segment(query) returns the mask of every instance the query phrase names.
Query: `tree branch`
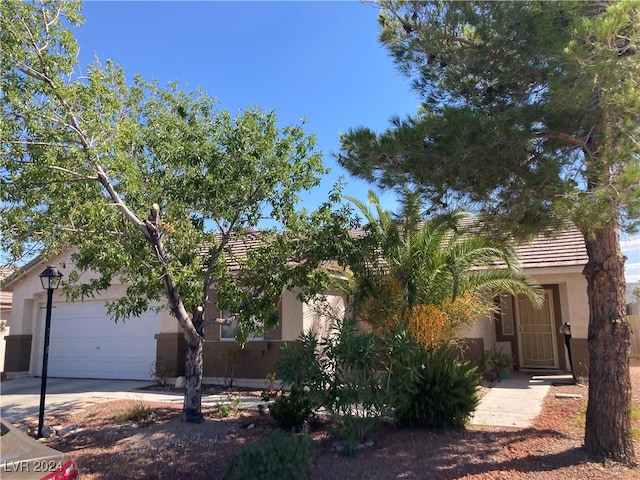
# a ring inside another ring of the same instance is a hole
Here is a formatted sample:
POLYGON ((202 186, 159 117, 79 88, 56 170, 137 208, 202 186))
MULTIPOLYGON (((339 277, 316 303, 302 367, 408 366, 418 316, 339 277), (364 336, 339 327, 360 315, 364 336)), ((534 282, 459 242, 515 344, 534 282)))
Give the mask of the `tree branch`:
POLYGON ((146 238, 142 235, 138 235, 130 234, 122 232, 114 231, 89 231, 81 229, 64 227, 59 227, 60 232, 61 231, 73 233, 79 233, 89 235, 108 234, 114 236, 118 236, 128 238, 132 238, 142 239, 146 238))
POLYGON ((566 134, 557 132, 553 132, 548 130, 542 130, 534 134, 536 137, 553 139, 560 140, 564 141, 576 147, 580 147, 587 150, 587 142, 579 138, 566 134))
POLYGON ((61 167, 57 166, 53 165, 55 166, 50 166, 51 169, 60 171, 66 173, 68 173, 76 177, 80 180, 90 180, 94 181, 99 180, 97 176, 92 177, 61 167))

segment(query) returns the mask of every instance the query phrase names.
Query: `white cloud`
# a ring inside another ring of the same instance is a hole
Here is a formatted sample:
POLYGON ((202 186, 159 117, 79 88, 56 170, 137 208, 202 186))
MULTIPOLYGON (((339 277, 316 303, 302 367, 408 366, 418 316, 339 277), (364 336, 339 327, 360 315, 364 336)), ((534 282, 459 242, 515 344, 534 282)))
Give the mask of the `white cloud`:
POLYGON ((629 283, 640 282, 640 235, 636 235, 634 236, 623 236, 620 243, 622 252, 627 258, 625 265, 625 274, 626 282, 629 283))

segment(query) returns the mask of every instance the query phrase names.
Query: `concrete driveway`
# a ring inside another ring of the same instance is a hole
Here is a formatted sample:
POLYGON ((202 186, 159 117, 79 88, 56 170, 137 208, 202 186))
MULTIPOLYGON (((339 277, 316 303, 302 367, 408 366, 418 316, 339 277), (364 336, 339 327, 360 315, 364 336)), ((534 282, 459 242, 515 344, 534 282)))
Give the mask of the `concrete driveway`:
MULTIPOLYGON (((47 383, 45 402, 45 423, 47 412, 51 412, 61 409, 66 410, 80 408, 84 405, 103 402, 118 399, 141 401, 164 402, 183 404, 183 392, 161 392, 142 389, 154 384, 149 381, 82 379, 48 378, 47 383)), ((14 423, 23 421, 30 418, 37 420, 39 410, 41 379, 34 377, 27 377, 0 382, 0 416, 14 423)), ((202 395, 202 405, 219 405, 229 402, 227 395, 202 395)), ((258 408, 258 404, 263 403, 260 397, 247 397, 241 396, 239 399, 243 408, 251 409, 258 408)))
MULTIPOLYGON (((58 409, 76 408, 83 403, 94 403, 116 399, 122 399, 177 402, 181 403, 183 398, 182 394, 176 393, 161 393, 141 389, 153 383, 148 381, 79 379, 48 378, 45 399, 45 412, 51 412, 58 409)), ((39 410, 41 379, 34 377, 28 377, 4 381, 0 383, 0 416, 12 422, 22 421, 30 417, 37 418, 39 410)))

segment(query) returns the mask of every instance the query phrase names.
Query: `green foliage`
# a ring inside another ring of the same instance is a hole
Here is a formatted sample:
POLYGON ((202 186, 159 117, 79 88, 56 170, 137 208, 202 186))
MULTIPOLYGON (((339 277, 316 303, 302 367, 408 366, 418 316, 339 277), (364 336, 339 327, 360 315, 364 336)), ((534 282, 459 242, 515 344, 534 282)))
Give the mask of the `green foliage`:
POLYGON ((382 344, 379 337, 369 332, 358 331, 356 322, 350 320, 338 321, 336 325, 327 335, 319 340, 313 332, 306 332, 300 335, 297 347, 286 345, 283 349, 283 354, 277 366, 278 374, 284 385, 292 385, 292 389, 301 389, 305 387, 309 389, 308 395, 316 406, 323 406, 331 412, 341 415, 347 414, 370 415, 379 410, 378 396, 380 381, 378 372, 382 344))
POLYGON ((132 402, 122 409, 115 412, 114 415, 115 420, 119 422, 134 421, 142 421, 147 420, 152 413, 153 409, 141 401, 135 401, 137 402, 132 402))
POLYGON ((229 416, 237 413, 242 407, 242 402, 238 394, 227 394, 227 401, 219 406, 219 412, 221 416, 225 418, 229 416))
POLYGON ((419 112, 406 118, 393 117, 390 128, 380 134, 362 126, 343 135, 339 162, 353 174, 385 188, 399 189, 408 183, 416 185, 433 210, 445 210, 454 203, 480 206, 493 225, 522 237, 559 226, 567 219, 573 220, 586 233, 612 222, 634 231, 640 217, 639 115, 638 74, 640 67, 640 32, 636 1, 606 2, 412 2, 381 0, 380 39, 394 59, 398 70, 409 78, 423 103, 419 112))
POLYGON ((322 341, 322 355, 327 358, 330 375, 330 379, 327 385, 327 408, 341 417, 350 416, 365 419, 372 417, 377 417, 382 414, 384 402, 381 389, 382 381, 379 371, 381 359, 384 352, 381 338, 373 333, 360 330, 354 320, 345 320, 337 323, 336 327, 322 341))
POLYGON ((494 348, 483 353, 483 359, 484 373, 495 377, 500 369, 511 368, 514 359, 510 356, 502 352, 502 347, 499 351, 494 348))
POLYGON ((409 77, 421 100, 420 112, 406 118, 393 117, 390 128, 379 134, 368 128, 355 128, 342 136, 339 162, 353 174, 385 188, 398 189, 408 184, 416 186, 432 212, 449 209, 451 205, 473 205, 491 231, 525 240, 538 233, 554 234, 573 224, 583 233, 589 258, 585 269, 590 303, 589 350, 599 354, 590 356, 590 392, 596 397, 614 400, 589 403, 584 447, 592 454, 632 464, 634 455, 628 422, 621 423, 616 414, 630 411, 631 395, 622 381, 612 389, 605 377, 616 368, 628 369, 629 327, 611 336, 610 320, 624 315, 624 261, 619 242, 619 231, 636 232, 640 226, 640 26, 637 0, 598 2, 520 1, 480 2, 380 0, 380 40, 387 47, 401 73, 409 77))
POLYGON ((433 349, 426 349, 410 333, 406 326, 399 326, 380 336, 358 330, 355 321, 338 322, 336 329, 320 340, 311 335, 301 335, 299 347, 284 348, 278 374, 284 383, 303 381, 305 372, 316 372, 321 364, 326 372, 322 382, 311 383, 308 395, 316 400, 315 407, 322 407, 335 416, 335 424, 331 432, 332 437, 341 443, 346 455, 356 455, 358 444, 369 440, 381 421, 394 420, 400 425, 430 428, 463 427, 479 401, 475 390, 480 381, 474 365, 458 360, 456 347, 444 343, 433 349))
MULTIPOLYGON (((405 191, 402 204, 403 211, 398 220, 382 208, 376 195, 370 190, 367 205, 355 199, 350 199, 358 208, 366 220, 365 234, 357 240, 361 250, 372 254, 354 259, 350 264, 351 282, 344 287, 352 293, 354 313, 357 317, 366 321, 375 329, 383 331, 399 323, 408 325, 430 312, 423 307, 433 306, 442 313, 442 331, 450 334, 461 326, 469 324, 493 308, 492 298, 506 291, 513 294, 524 293, 537 305, 541 302, 540 289, 521 272, 515 251, 510 245, 500 243, 488 236, 479 233, 477 223, 470 215, 458 212, 420 222, 416 196, 411 192, 405 191), (375 215, 368 210, 369 204, 375 208, 375 215)), ((450 340, 444 335, 439 340, 450 340)))
POLYGON ((325 389, 331 380, 331 373, 329 359, 320 355, 321 349, 320 340, 313 331, 305 331, 300 334, 297 342, 291 344, 285 343, 282 348, 282 354, 276 365, 277 376, 281 379, 283 385, 295 389, 302 390, 305 386, 309 388, 308 396, 316 406, 326 403, 325 389))
POLYGON ((275 430, 268 438, 258 443, 251 444, 231 459, 224 477, 225 480, 252 480, 256 478, 267 480, 294 479, 303 479, 308 477, 310 473, 309 457, 313 444, 312 440, 303 435, 291 436, 280 430, 275 430))
POLYGON ((330 436, 341 447, 343 455, 353 457, 357 456, 358 449, 366 442, 373 441, 372 436, 373 431, 376 425, 380 420, 378 417, 362 417, 350 414, 346 414, 337 418, 337 422, 330 427, 330 436))
MULTIPOLYGON (((2 3, 1 21, 3 90, 1 127, 6 143, 0 161, 2 200, 0 223, 2 248, 17 262, 35 244, 45 258, 74 246, 73 265, 68 265, 66 293, 73 299, 86 298, 108 288, 117 276, 128 288, 127 293, 110 305, 109 313, 119 320, 142 313, 166 296, 190 343, 197 344, 197 308, 206 303, 211 285, 218 286, 221 306, 240 313, 241 322, 250 326, 252 317, 272 320, 282 289, 308 285, 305 280, 318 264, 310 255, 324 247, 298 241, 303 231, 321 246, 323 235, 314 236, 326 223, 344 219, 328 203, 312 214, 296 210, 300 194, 318 185, 325 171, 320 153, 315 151, 315 138, 298 125, 280 127, 275 113, 250 108, 233 117, 204 91, 186 91, 174 83, 165 87, 137 76, 130 78, 113 62, 80 67, 72 28, 80 19, 80 3, 49 1, 22 2, 13 0, 2 3), (250 241, 256 248, 247 258, 234 256, 230 241, 250 241), (272 233, 257 236, 254 229, 266 217, 276 226, 272 233), (238 275, 226 275, 229 261, 239 266, 238 275), (288 267, 290 258, 306 258, 308 263, 288 267), (82 274, 91 270, 97 278, 85 282, 82 274), (272 237, 277 228, 279 240, 272 237)), ((314 273, 319 288, 322 276, 314 273)))
POLYGON ((271 372, 266 375, 265 384, 265 389, 261 393, 261 398, 266 402, 270 401, 271 397, 277 394, 275 388, 276 376, 276 372, 271 372))
POLYGON ((306 390, 310 387, 293 387, 289 393, 280 396, 276 398, 269 408, 271 416, 275 419, 279 427, 286 430, 290 430, 294 429, 298 430, 302 429, 303 425, 311 420, 314 414, 314 406, 306 390))
POLYGON ((480 379, 472 362, 461 362, 458 358, 456 349, 444 344, 428 352, 421 349, 415 352, 416 356, 410 364, 399 363, 394 366, 390 387, 394 390, 399 401, 394 407, 394 418, 400 426, 428 428, 463 428, 478 404, 477 388, 480 379))
MULTIPOLYGON (((276 320, 277 305, 283 290, 299 287, 310 294, 327 287, 330 275, 317 267, 335 252, 335 244, 348 219, 348 210, 334 208, 339 199, 339 188, 313 213, 296 209, 301 193, 316 187, 325 171, 321 153, 315 151, 315 137, 304 132, 302 125, 280 126, 276 114, 251 107, 233 116, 204 91, 187 91, 174 82, 166 86, 136 76, 130 77, 113 61, 80 66, 72 29, 81 23, 80 2, 6 0, 0 3, 0 30, 2 34, 0 73, 3 78, 0 115, 3 146, 0 156, 0 232, 0 248, 9 255, 9 263, 18 263, 38 252, 45 260, 72 250, 72 262, 65 267, 65 293, 70 300, 82 300, 107 290, 116 280, 126 286, 126 293, 108 305, 108 313, 117 321, 165 306, 178 322, 193 355, 185 376, 202 378, 201 342, 205 308, 215 287, 219 308, 237 312, 244 338, 256 328, 256 317, 264 321, 260 328, 269 328, 276 320), (248 255, 238 255, 233 242, 253 246, 248 255), (270 231, 255 232, 265 219, 274 227, 270 231), (234 275, 229 274, 228 265, 234 265, 234 275), (290 262, 293 257, 305 262, 290 262)), ((186 394, 193 406, 199 402, 198 382, 187 382, 186 394)))
MULTIPOLYGON (((369 332, 359 331, 354 320, 338 321, 335 328, 320 340, 311 332, 301 334, 297 346, 284 346, 282 357, 278 364, 278 377, 282 379, 284 385, 292 385, 292 392, 305 392, 305 399, 310 399, 310 405, 315 409, 322 407, 336 418, 336 425, 332 432, 335 439, 341 441, 345 447, 345 453, 349 454, 356 453, 348 445, 356 445, 368 438, 385 410, 383 382, 379 369, 382 360, 383 344, 380 338, 369 332)), ((309 403, 287 403, 290 409, 298 408, 288 414, 293 416, 297 412, 303 412, 297 418, 297 427, 304 418, 309 403)), ((285 411, 278 406, 275 413, 286 420, 285 411)))

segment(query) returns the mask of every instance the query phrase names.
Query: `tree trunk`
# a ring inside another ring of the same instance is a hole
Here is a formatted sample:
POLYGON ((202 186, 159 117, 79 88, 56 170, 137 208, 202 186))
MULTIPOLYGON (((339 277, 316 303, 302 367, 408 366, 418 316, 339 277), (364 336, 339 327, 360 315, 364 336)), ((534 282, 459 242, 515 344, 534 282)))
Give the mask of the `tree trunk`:
POLYGON ((185 380, 186 380, 183 409, 182 421, 190 423, 202 423, 204 419, 201 410, 202 381, 203 375, 203 343, 199 337, 195 345, 193 345, 187 342, 186 351, 185 380))
POLYGON ((585 236, 587 251, 589 259, 584 271, 587 282, 589 305, 589 316, 588 343, 590 359, 589 368, 589 390, 584 443, 586 451, 598 459, 609 459, 627 464, 634 464, 634 452, 631 427, 631 385, 629 368, 630 348, 630 327, 625 316, 625 296, 624 257, 621 252, 618 229, 614 221, 595 231, 594 237, 585 236))

